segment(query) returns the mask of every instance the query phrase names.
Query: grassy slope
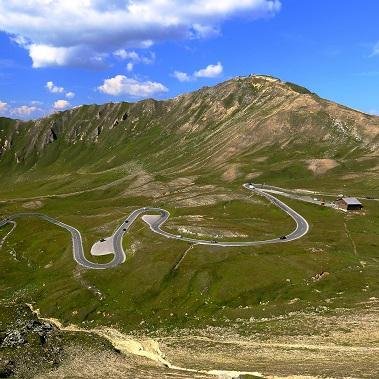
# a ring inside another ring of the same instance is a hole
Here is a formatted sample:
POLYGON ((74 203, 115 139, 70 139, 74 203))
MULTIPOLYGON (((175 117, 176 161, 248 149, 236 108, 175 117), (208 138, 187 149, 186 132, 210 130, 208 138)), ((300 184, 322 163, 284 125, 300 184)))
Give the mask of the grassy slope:
MULTIPOLYGON (((285 199, 311 222, 311 232, 302 240, 284 245, 276 245, 253 248, 223 249, 197 246, 191 250, 177 269, 173 269, 188 245, 179 241, 171 241, 152 234, 141 221, 136 224, 125 240, 125 247, 132 252, 125 264, 106 272, 77 270, 71 256, 71 245, 68 234, 40 220, 25 219, 17 221, 17 228, 4 245, 0 262, 3 274, 1 280, 2 298, 35 301, 43 313, 56 316, 66 321, 117 324, 124 329, 135 328, 144 320, 143 326, 162 326, 218 324, 227 319, 267 316, 287 311, 320 305, 335 306, 348 306, 377 295, 377 261, 379 213, 376 203, 365 201, 365 215, 351 215, 285 199), (316 283, 312 277, 325 270, 331 274, 316 283), (87 287, 96 287, 102 294, 101 298, 87 287), (287 304, 293 298, 301 299, 294 304, 287 304), (324 302, 332 298, 331 304, 324 302)), ((39 210, 59 217, 66 222, 79 227, 85 238, 84 243, 87 248, 101 236, 108 235, 116 225, 115 217, 120 218, 135 206, 144 204, 145 199, 131 199, 116 202, 93 193, 89 195, 49 201, 39 210)), ((184 213, 206 216, 203 224, 211 228, 215 228, 212 218, 218 219, 225 217, 228 228, 247 233, 250 224, 252 235, 262 234, 261 225, 272 225, 268 232, 277 235, 288 229, 286 217, 266 210, 272 206, 236 201, 229 206, 233 211, 225 212, 224 204, 173 211, 173 220, 184 213), (235 216, 240 208, 256 218, 241 224, 235 216)), ((16 203, 1 210, 6 213, 16 210, 20 206, 16 203)), ((8 229, 2 229, 0 234, 5 235, 8 229)))
MULTIPOLYGON (((285 88, 275 88, 273 93, 242 83, 243 92, 235 92, 234 83, 221 88, 215 94, 209 89, 185 96, 169 105, 151 101, 130 105, 88 106, 75 111, 55 115, 39 123, 21 125, 11 148, 0 158, 0 200, 39 197, 40 204, 31 204, 27 199, 0 203, 0 216, 26 209, 25 206, 37 206, 39 210, 79 228, 83 234, 86 251, 99 238, 110 234, 124 216, 137 206, 156 205, 169 209, 173 217, 171 226, 199 226, 216 231, 221 228, 259 238, 283 234, 291 228, 288 218, 259 198, 251 199, 241 185, 251 173, 257 174, 253 180, 289 188, 305 188, 329 192, 379 197, 378 158, 366 144, 358 142, 352 134, 339 133, 329 116, 306 107, 289 111, 284 108, 299 99, 299 94, 285 88), (337 160, 339 165, 322 175, 315 175, 306 167, 308 158, 329 158, 337 160), (45 134, 52 126, 59 138, 41 149, 45 134), (188 215, 203 215, 202 223, 182 221, 188 215), (283 131, 267 131, 272 122, 289 127, 283 131), (233 164, 237 167, 230 180, 223 175, 233 164), (120 120, 126 111, 130 116, 112 128, 115 119, 120 120), (179 177, 191 181, 183 185, 175 181, 179 177), (84 192, 62 197, 50 195, 73 193, 77 191, 84 192), (94 143, 99 125, 104 128, 94 143), (30 138, 36 138, 35 149, 31 148, 30 138), (319 142, 327 134, 333 136, 328 140, 319 142), (15 153, 22 161, 18 164, 14 161, 15 153), (189 125, 187 131, 178 131, 184 125, 189 125), (95 115, 103 111, 100 121, 95 115)), ((174 268, 188 246, 183 242, 167 240, 152 234, 140 220, 123 241, 130 255, 123 266, 104 272, 79 270, 72 261, 71 243, 66 232, 40 220, 21 218, 1 250, 0 297, 8 300, 35 302, 42 312, 69 322, 97 324, 115 324, 125 329, 230 323, 239 318, 264 317, 294 310, 318 307, 352 306, 377 294, 377 260, 379 217, 377 202, 366 201, 364 215, 352 215, 284 199, 311 222, 311 231, 305 238, 293 243, 252 248, 221 249, 216 247, 193 247, 176 270, 174 268), (324 271, 330 274, 319 281, 311 278, 324 271)), ((9 121, 1 129, 2 139, 15 131, 9 121)), ((346 113, 346 124, 363 122, 346 113)), ((9 231, 7 227, 0 230, 0 238, 9 231)), ((322 102, 316 96, 311 101, 322 102)))

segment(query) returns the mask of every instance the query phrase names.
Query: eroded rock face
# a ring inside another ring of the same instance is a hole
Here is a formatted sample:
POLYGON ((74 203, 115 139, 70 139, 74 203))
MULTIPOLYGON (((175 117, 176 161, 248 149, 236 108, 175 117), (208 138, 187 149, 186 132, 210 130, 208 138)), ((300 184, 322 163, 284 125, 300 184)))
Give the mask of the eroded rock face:
POLYGON ((47 339, 49 334, 53 331, 53 327, 50 323, 37 320, 29 320, 22 328, 13 330, 6 332, 1 341, 0 348, 15 347, 25 344, 27 341, 27 337, 29 333, 35 333, 40 336, 41 342, 45 343, 47 339))
POLYGON ((48 136, 48 143, 51 143, 57 140, 58 138, 57 134, 55 133, 53 129, 50 129, 48 136))
POLYGON ((40 334, 47 334, 53 330, 53 326, 50 323, 37 320, 31 320, 25 325, 24 330, 34 332, 40 334))
POLYGON ((0 378, 14 377, 19 378, 33 378, 37 375, 56 368, 62 361, 64 357, 66 342, 61 333, 53 324, 42 319, 37 318, 28 305, 20 303, 10 304, 0 301, 0 378))
POLYGON ((2 342, 0 347, 2 348, 9 347, 14 347, 19 346, 25 343, 27 341, 26 340, 22 332, 18 330, 14 330, 10 332, 9 332, 6 336, 2 342))

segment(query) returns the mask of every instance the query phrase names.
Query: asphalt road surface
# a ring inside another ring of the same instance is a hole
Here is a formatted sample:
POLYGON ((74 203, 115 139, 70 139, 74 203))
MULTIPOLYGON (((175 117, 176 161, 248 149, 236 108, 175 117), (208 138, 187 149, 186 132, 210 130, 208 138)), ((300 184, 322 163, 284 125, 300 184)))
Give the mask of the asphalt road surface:
POLYGON ((116 230, 111 237, 113 241, 114 255, 112 261, 105 263, 95 263, 90 261, 85 257, 83 247, 81 233, 75 228, 51 217, 40 213, 20 213, 14 214, 0 221, 0 227, 5 225, 20 217, 38 217, 54 224, 67 230, 71 235, 73 247, 73 256, 75 261, 80 265, 89 269, 107 269, 115 267, 123 263, 126 259, 126 255, 122 245, 123 236, 129 229, 137 218, 141 215, 148 212, 159 213, 160 217, 152 221, 146 221, 152 231, 167 238, 176 239, 195 244, 225 247, 254 246, 277 243, 286 243, 300 238, 308 232, 309 226, 306 220, 299 214, 287 205, 271 194, 266 192, 264 188, 256 188, 254 185, 244 184, 245 188, 254 192, 262 196, 281 209, 291 217, 296 223, 296 229, 289 234, 284 239, 280 237, 268 240, 254 241, 214 241, 190 238, 170 233, 161 229, 162 225, 169 219, 170 215, 168 211, 160 208, 148 207, 140 208, 132 212, 116 230))

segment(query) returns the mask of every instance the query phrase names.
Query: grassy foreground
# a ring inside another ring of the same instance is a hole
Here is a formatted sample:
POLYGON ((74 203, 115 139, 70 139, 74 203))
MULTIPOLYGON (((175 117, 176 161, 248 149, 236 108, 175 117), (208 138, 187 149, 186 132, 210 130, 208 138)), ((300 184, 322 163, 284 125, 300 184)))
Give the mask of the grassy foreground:
MULTIPOLYGON (((168 240, 152 233, 140 219, 123 241, 129 256, 124 264, 112 270, 93 271, 80 268, 73 262, 70 237, 65 231, 43 221, 33 218, 18 219, 16 227, 4 242, 0 262, 2 274, 0 281, 1 298, 6 301, 35 303, 42 313, 69 322, 86 325, 112 325, 125 330, 184 327, 188 326, 229 325, 237 320, 276 315, 300 309, 330 308, 352 306, 378 295, 377 275, 379 211, 376 201, 364 201, 364 212, 351 214, 287 199, 282 199, 309 220, 311 228, 309 234, 300 240, 286 244, 246 248, 229 248, 193 246, 181 260, 183 253, 191 246, 184 242, 168 240)), ((158 203, 172 213, 167 229, 176 230, 180 226, 190 233, 201 233, 207 236, 232 235, 223 239, 253 239, 268 238, 289 232, 294 226, 292 220, 259 197, 252 197, 242 188, 233 192, 233 199, 221 201, 209 206, 176 208, 166 200, 114 196, 116 189, 92 192, 66 197, 7 203, 2 205, 1 214, 6 214, 37 207, 38 211, 51 215, 78 228, 83 234, 86 253, 95 241, 104 236, 109 236, 125 215, 138 206, 158 203)), ((6 235, 13 226, 9 225, 0 231, 0 238, 6 235)), ((90 258, 94 260, 105 261, 110 257, 90 258)))

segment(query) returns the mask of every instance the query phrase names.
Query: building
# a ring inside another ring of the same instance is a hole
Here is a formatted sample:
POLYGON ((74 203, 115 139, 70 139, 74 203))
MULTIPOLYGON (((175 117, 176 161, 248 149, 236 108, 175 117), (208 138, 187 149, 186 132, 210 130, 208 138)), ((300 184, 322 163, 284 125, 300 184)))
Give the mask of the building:
POLYGON ((348 210, 361 210, 363 207, 362 203, 357 199, 352 197, 343 197, 336 200, 337 207, 348 210))

